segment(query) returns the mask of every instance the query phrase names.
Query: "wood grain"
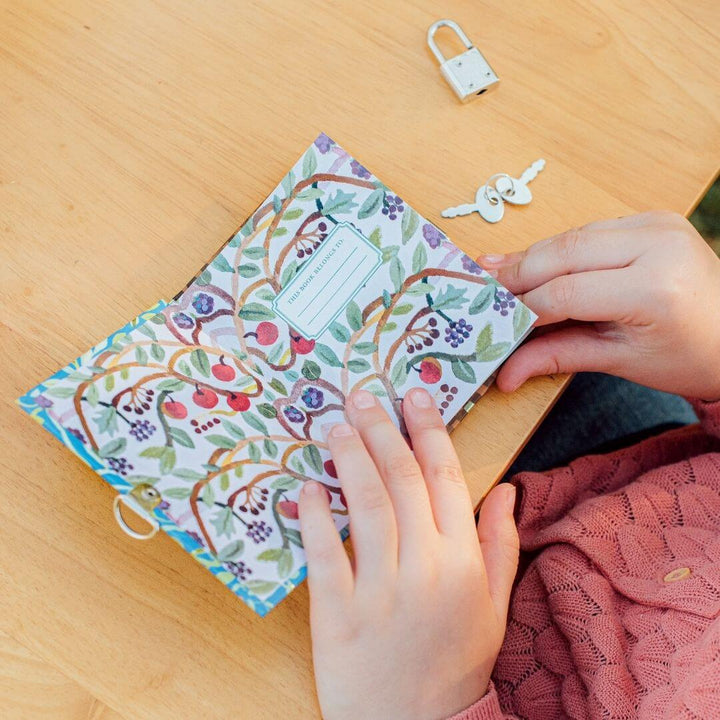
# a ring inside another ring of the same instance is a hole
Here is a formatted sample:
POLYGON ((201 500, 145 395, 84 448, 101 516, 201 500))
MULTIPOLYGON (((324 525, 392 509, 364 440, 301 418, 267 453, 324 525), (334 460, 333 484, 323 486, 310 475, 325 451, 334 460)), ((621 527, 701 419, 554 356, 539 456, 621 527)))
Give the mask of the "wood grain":
MULTIPOLYGON (((3 660, 10 659, 0 685, 0 716, 42 718, 54 707, 57 720, 93 717, 86 701, 91 696, 129 719, 318 717, 312 682, 305 586, 261 621, 166 536, 144 544, 124 537, 110 517, 111 489, 12 405, 15 398, 157 300, 173 296, 253 209, 320 130, 326 131, 468 252, 519 250, 535 240, 589 220, 660 207, 688 213, 717 170, 720 141, 720 98, 712 70, 720 61, 720 10, 716 3, 525 0, 511 5, 469 0, 445 3, 441 11, 461 24, 502 78, 498 90, 464 106, 456 101, 425 46, 425 29, 437 18, 438 4, 426 2, 176 2, 157 0, 111 3, 1 0, 0 9, 0 346, 3 357, 0 474, 0 622, 3 660), (476 217, 444 221, 440 209, 472 198, 482 179, 497 171, 519 172, 540 156, 547 160, 547 169, 533 182, 534 201, 526 208, 510 208, 501 224, 489 226, 476 217), (48 706, 30 699, 42 685, 61 688, 48 706)), ((453 434, 476 502, 499 477, 557 397, 565 379, 545 377, 509 397, 491 391, 453 434)))

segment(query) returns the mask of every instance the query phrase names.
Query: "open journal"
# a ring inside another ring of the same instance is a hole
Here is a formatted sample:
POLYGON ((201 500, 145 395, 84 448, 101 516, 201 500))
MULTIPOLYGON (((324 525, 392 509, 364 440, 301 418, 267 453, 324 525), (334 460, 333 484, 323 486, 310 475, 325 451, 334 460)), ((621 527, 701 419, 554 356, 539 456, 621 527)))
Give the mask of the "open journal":
POLYGON ((402 398, 409 388, 421 385, 433 395, 449 428, 460 420, 486 388, 493 372, 531 329, 535 316, 432 225, 326 135, 321 134, 240 229, 173 301, 162 301, 22 397, 19 404, 115 488, 121 500, 179 542, 183 548, 262 616, 283 598, 305 577, 305 563, 298 521, 297 498, 303 482, 314 478, 326 487, 338 531, 347 533, 347 510, 321 427, 343 420, 345 397, 360 386, 376 395, 402 429, 402 398))

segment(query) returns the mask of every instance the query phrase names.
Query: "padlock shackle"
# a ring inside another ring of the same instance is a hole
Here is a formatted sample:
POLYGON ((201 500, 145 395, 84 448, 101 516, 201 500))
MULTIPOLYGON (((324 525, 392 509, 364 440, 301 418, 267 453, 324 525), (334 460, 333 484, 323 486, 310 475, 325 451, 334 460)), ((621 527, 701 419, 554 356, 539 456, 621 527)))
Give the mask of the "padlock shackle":
POLYGON ((474 47, 468 37, 457 23, 448 19, 443 19, 437 21, 430 26, 427 33, 427 43, 436 58, 441 65, 446 62, 446 58, 442 55, 435 42, 434 37, 438 29, 445 26, 453 30, 463 43, 468 50, 474 47))

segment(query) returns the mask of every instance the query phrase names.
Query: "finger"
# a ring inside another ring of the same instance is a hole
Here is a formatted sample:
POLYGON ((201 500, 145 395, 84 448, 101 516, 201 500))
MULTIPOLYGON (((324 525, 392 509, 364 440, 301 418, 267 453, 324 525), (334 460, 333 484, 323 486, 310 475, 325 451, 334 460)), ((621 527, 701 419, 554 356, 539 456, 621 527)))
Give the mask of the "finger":
POLYGON ((538 315, 537 327, 570 319, 591 322, 628 321, 632 318, 637 299, 632 287, 637 287, 636 280, 638 275, 637 268, 622 268, 610 270, 600 270, 556 277, 520 296, 521 301, 538 315))
POLYGON ((347 503, 356 567, 356 578, 359 582, 371 577, 380 582, 392 578, 397 569, 397 528, 392 506, 385 486, 358 432, 349 424, 341 423, 333 426, 328 433, 327 441, 347 503))
POLYGON ((629 242, 626 233, 610 230, 588 230, 581 228, 568 231, 542 243, 531 246, 514 265, 500 267, 497 272, 497 280, 515 294, 527 292, 555 278, 570 274, 626 267, 639 257, 645 246, 635 242, 629 242))
POLYGON ((510 595, 517 570, 519 550, 519 539, 513 515, 515 500, 515 487, 509 483, 502 483, 494 488, 484 500, 480 510, 477 531, 487 578, 488 588, 498 618, 503 625, 506 621, 510 595))
POLYGON ((313 601, 327 607, 352 595, 353 579, 350 563, 337 530, 333 521, 326 492, 318 482, 310 481, 303 486, 299 499, 299 515, 302 539, 307 559, 309 588, 313 601))
POLYGON ((352 394, 346 407, 348 417, 360 435, 383 479, 393 506, 398 529, 399 545, 401 554, 407 547, 412 553, 419 542, 435 530, 427 487, 420 468, 406 441, 373 394, 363 389, 352 394))
POLYGON ((403 401, 403 415, 413 445, 415 456, 425 479, 436 526, 440 533, 457 538, 461 541, 465 539, 474 539, 473 507, 460 463, 441 416, 429 393, 420 387, 407 392, 403 401))
POLYGON ((504 392, 514 391, 530 377, 586 371, 602 372, 617 374, 622 366, 627 366, 630 361, 631 348, 619 333, 602 333, 592 326, 577 326, 560 329, 531 339, 510 356, 499 372, 496 381, 498 388, 504 392))

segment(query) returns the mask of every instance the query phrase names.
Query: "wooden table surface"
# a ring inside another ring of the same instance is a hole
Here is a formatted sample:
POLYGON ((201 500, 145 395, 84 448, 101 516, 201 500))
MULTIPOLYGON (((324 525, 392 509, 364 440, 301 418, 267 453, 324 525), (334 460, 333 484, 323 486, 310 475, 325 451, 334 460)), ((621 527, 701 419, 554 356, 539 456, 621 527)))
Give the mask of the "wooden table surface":
MULTIPOLYGON (((720 99, 715 74, 720 62, 720 9, 715 0, 641 2, 530 0, 512 3, 466 2, 295 1, 194 3, 151 0, 117 3, 1 0, 0 5, 0 242, 2 451, 0 457, 0 716, 6 719, 318 718, 311 671, 306 586, 261 620, 165 536, 140 544, 121 533, 111 516, 112 489, 13 405, 14 398, 162 297, 172 296, 256 206, 321 129, 333 137, 470 253, 514 250, 573 225, 657 207, 688 213, 718 170, 720 99), (425 46, 425 31, 440 11, 459 22, 502 78, 498 90, 464 106, 456 101, 425 46), (481 180, 498 171, 517 173, 541 156, 548 167, 533 183, 534 201, 526 208, 509 208, 502 223, 491 227, 476 216, 452 221, 440 219, 440 209, 472 197, 481 180)), ((453 434, 476 502, 503 471, 558 396, 565 379, 538 379, 510 397, 491 391, 453 434)))

